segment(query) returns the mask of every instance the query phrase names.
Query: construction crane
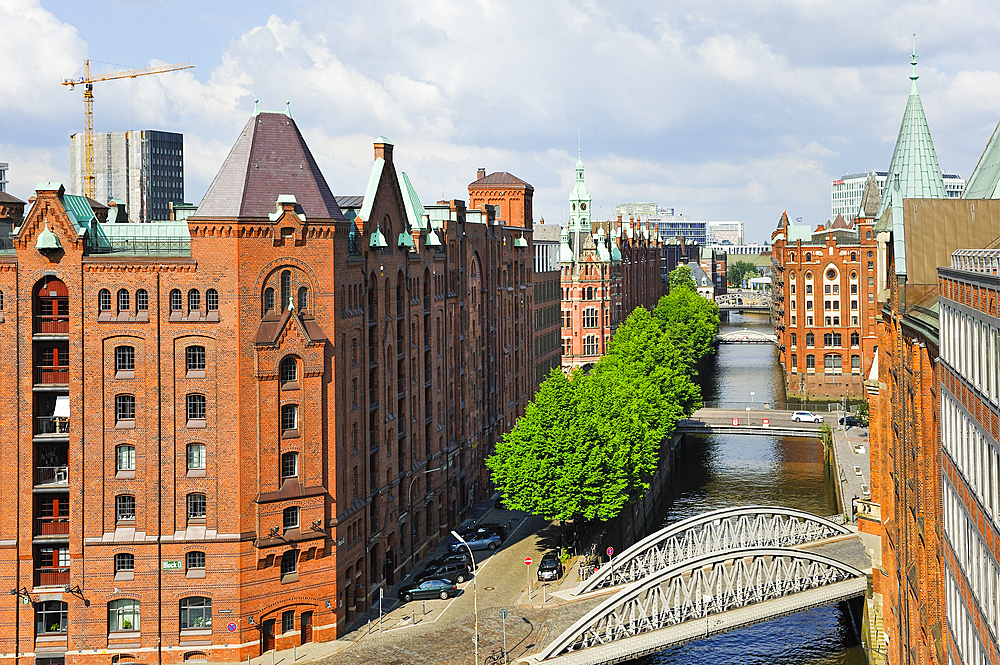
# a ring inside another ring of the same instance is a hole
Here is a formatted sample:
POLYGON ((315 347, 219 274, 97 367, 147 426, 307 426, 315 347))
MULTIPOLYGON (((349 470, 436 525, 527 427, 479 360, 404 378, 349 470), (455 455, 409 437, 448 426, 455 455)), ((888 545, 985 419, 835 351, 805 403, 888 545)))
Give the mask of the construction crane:
POLYGON ((84 85, 85 129, 84 137, 85 147, 85 163, 84 192, 86 196, 93 199, 96 193, 96 179, 94 173, 93 88, 94 82, 143 76, 185 69, 195 67, 191 62, 134 70, 130 70, 95 76, 91 76, 90 63, 88 58, 84 66, 84 75, 76 78, 63 80, 62 84, 74 89, 76 85, 84 85))

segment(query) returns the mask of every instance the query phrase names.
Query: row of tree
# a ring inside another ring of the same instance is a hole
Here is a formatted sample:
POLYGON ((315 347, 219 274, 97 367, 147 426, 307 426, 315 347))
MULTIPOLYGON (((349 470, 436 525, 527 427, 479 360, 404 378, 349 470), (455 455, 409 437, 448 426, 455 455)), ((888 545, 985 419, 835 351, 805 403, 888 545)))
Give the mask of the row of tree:
POLYGON ((568 379, 558 368, 553 369, 513 430, 506 434, 486 463, 507 507, 554 519, 611 520, 628 503, 640 499, 649 488, 649 479, 656 469, 662 441, 674 431, 677 421, 701 406, 701 393, 696 381, 699 361, 712 352, 719 321, 717 305, 697 294, 690 269, 683 265, 670 274, 671 289, 652 312, 639 307, 618 327, 605 354, 587 374, 577 371, 568 379))

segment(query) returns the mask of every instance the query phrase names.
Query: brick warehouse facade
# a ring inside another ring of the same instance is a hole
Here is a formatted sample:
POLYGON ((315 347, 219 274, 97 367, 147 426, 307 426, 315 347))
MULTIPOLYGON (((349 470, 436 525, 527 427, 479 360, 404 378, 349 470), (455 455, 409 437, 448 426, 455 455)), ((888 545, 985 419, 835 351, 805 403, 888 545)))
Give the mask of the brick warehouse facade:
MULTIPOLYGON (((378 596, 379 588, 398 580, 490 490, 482 460, 522 413, 533 388, 531 220, 526 213, 520 226, 499 220, 492 205, 470 210, 459 200, 423 207, 405 173, 397 175, 390 142, 380 138, 365 196, 334 198, 294 122, 284 114, 259 113, 245 127, 195 215, 181 223, 104 224, 108 210, 66 193, 58 183, 41 185, 11 250, 0 251, 0 352, 17 360, 18 371, 1 375, 4 487, 0 528, 0 570, 18 594, 0 608, 0 661, 110 663, 113 656, 148 661, 236 661, 308 639, 332 640, 378 596)), ((523 191, 522 209, 530 211, 530 190, 523 191)))

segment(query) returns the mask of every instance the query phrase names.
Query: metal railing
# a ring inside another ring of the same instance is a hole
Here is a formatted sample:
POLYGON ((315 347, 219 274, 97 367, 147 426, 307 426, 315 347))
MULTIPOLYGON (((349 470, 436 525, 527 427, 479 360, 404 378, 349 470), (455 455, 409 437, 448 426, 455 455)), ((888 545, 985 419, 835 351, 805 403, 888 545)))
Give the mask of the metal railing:
POLYGON ((35 486, 55 485, 64 485, 68 484, 68 465, 60 465, 62 466, 40 467, 35 467, 34 478, 34 482, 35 486))
POLYGON ((45 567, 35 569, 35 582, 36 586, 59 586, 68 584, 70 580, 70 567, 45 567))
POLYGON ((953 252, 951 256, 951 268, 975 272, 994 274, 1000 274, 1000 249, 960 249, 953 252))
POLYGON ((772 410, 785 411, 807 410, 811 411, 834 412, 841 406, 839 402, 829 402, 792 401, 780 402, 748 401, 744 402, 734 401, 704 401, 702 408, 713 409, 746 411, 748 409, 755 411, 768 411, 772 410))
POLYGON ((70 432, 70 419, 61 417, 49 416, 36 416, 36 422, 35 435, 68 435, 70 432))
POLYGON ((35 368, 35 384, 69 384, 69 366, 40 366, 35 368))
POLYGON ((147 237, 138 235, 121 237, 117 235, 112 239, 104 239, 96 240, 92 238, 88 244, 88 255, 117 254, 140 255, 153 256, 190 256, 190 238, 170 237, 147 237))
POLYGON ((64 334, 69 332, 69 317, 60 315, 38 315, 36 318, 36 332, 42 334, 64 334))
POLYGON ((68 535, 70 531, 70 521, 69 517, 41 517, 37 519, 37 535, 42 536, 57 536, 68 535))

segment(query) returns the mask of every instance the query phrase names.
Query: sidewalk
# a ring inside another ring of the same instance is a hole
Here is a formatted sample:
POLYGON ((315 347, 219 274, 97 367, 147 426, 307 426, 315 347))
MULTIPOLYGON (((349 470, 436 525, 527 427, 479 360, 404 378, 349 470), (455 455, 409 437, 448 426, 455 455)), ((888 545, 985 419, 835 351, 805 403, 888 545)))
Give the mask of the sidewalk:
POLYGON ((856 522, 852 504, 853 499, 864 499, 863 487, 870 489, 870 468, 868 428, 852 427, 846 428, 835 421, 831 425, 833 429, 833 443, 832 452, 841 512, 848 516, 850 522, 856 522))

